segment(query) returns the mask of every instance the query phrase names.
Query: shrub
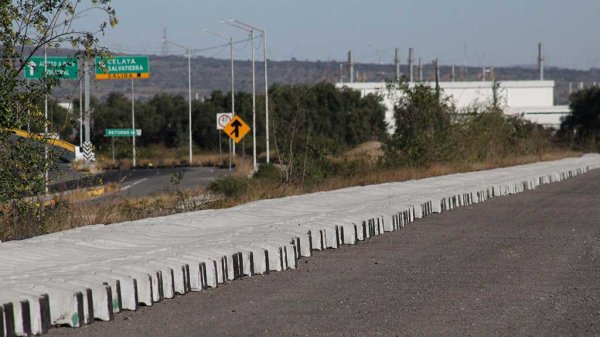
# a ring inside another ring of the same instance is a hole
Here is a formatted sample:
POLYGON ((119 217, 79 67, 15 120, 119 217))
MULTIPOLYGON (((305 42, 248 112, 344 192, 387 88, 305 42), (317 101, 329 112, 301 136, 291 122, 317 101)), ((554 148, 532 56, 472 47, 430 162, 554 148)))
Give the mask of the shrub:
POLYGON ((273 182, 281 182, 282 180, 283 173, 281 168, 274 164, 270 163, 266 164, 261 164, 258 169, 254 176, 254 178, 266 181, 273 182))
POLYGON ((225 195, 227 197, 236 197, 241 195, 247 191, 249 183, 248 178, 236 176, 225 176, 218 179, 209 185, 209 189, 213 192, 225 195))

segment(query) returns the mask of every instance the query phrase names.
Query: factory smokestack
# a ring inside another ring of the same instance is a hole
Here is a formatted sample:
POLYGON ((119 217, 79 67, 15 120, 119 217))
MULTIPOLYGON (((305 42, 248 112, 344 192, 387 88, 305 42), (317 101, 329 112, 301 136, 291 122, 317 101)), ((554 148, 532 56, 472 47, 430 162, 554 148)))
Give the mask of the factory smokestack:
POLYGON ((414 51, 412 47, 410 48, 409 49, 408 63, 409 69, 409 81, 412 82, 414 81, 414 72, 413 68, 414 56, 414 51))
POLYGON ((543 52, 542 43, 539 43, 538 46, 538 67, 540 75, 540 81, 543 81, 544 79, 544 57, 543 52))
POLYGON ((354 81, 354 68, 353 55, 351 49, 348 53, 348 63, 350 74, 350 83, 353 83, 354 81))
POLYGON ((396 68, 396 81, 400 81, 400 60, 399 49, 397 48, 395 48, 395 58, 394 60, 396 68))

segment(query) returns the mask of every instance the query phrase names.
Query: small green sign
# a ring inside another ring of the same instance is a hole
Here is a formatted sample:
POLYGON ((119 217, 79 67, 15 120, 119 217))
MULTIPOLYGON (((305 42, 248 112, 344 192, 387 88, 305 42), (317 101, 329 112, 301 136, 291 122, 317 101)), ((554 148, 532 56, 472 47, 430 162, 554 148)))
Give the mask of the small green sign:
MULTIPOLYGON (((134 135, 133 129, 105 129, 105 137, 133 137, 134 135)), ((142 130, 140 129, 136 129, 135 132, 135 136, 137 137, 141 136, 142 132, 142 130)))
POLYGON ((24 67, 25 79, 39 79, 43 77, 44 73, 47 73, 48 77, 52 78, 67 79, 78 79, 78 61, 76 58, 62 57, 57 57, 53 56, 44 58, 43 56, 32 56, 24 67))
POLYGON ((149 68, 149 56, 114 56, 109 58, 101 57, 96 57, 95 62, 95 72, 97 80, 110 79, 133 79, 148 78, 150 77, 149 68))

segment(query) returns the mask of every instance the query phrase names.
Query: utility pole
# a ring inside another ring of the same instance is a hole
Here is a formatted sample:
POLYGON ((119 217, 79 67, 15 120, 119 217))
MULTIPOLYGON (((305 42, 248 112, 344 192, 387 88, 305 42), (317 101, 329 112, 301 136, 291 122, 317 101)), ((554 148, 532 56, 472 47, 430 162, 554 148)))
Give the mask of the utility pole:
MULTIPOLYGON (((235 80, 234 73, 234 65, 233 42, 233 37, 229 36, 223 34, 210 31, 206 29, 203 29, 204 32, 208 33, 228 41, 230 49, 230 67, 231 75, 230 73, 231 85, 231 112, 235 117, 235 88, 234 84, 235 80)), ((231 172, 231 155, 235 156, 235 143, 229 138, 229 152, 230 150, 229 168, 231 172)))
POLYGON ((188 116, 188 120, 189 148, 189 162, 190 168, 193 164, 193 160, 192 155, 193 157, 192 140, 192 104, 191 81, 191 51, 188 47, 187 51, 188 61, 188 116))
MULTIPOLYGON (((166 39, 166 27, 163 42, 163 46, 167 46, 170 44, 185 50, 186 51, 188 67, 188 147, 189 165, 192 166, 193 162, 193 154, 192 131, 192 103, 191 80, 191 57, 192 51, 190 47, 182 45, 178 43, 166 39)), ((132 92, 132 98, 133 96, 133 90, 132 92)))
POLYGON ((221 21, 233 26, 250 32, 252 49, 252 56, 253 98, 253 137, 254 159, 254 171, 257 171, 256 154, 256 126, 255 121, 256 117, 255 98, 255 69, 254 64, 255 60, 254 37, 254 32, 257 31, 261 32, 263 37, 263 44, 265 80, 265 98, 266 140, 267 162, 271 161, 270 160, 269 137, 269 122, 268 99, 268 88, 267 65, 266 42, 266 31, 251 25, 232 18, 233 19, 221 21))
POLYGON ((132 77, 131 82, 131 102, 132 124, 132 159, 133 157, 132 164, 133 168, 137 167, 136 166, 136 144, 135 140, 136 136, 135 123, 135 106, 134 85, 134 81, 132 77))
POLYGON ((91 164, 90 163, 93 157, 92 152, 90 120, 90 83, 89 66, 89 62, 88 58, 84 58, 84 128, 85 132, 84 151, 85 157, 87 164, 91 164))
MULTIPOLYGON (((49 190, 49 179, 48 160, 49 156, 48 141, 48 123, 49 125, 48 116, 48 102, 47 93, 44 96, 44 113, 45 117, 44 130, 44 138, 45 143, 44 148, 44 154, 45 164, 44 162, 45 171, 44 175, 45 179, 45 194, 48 194, 49 190)), ((47 44, 44 44, 44 76, 48 76, 47 67, 47 44)))
POLYGON ((162 55, 164 56, 168 54, 169 52, 169 45, 167 41, 168 40, 167 35, 167 27, 164 27, 163 30, 163 34, 162 41, 163 39, 162 46, 162 55))
POLYGON ((83 86, 83 82, 81 77, 79 80, 79 103, 80 121, 79 138, 79 142, 80 152, 83 145, 83 121, 84 117, 83 116, 83 86))

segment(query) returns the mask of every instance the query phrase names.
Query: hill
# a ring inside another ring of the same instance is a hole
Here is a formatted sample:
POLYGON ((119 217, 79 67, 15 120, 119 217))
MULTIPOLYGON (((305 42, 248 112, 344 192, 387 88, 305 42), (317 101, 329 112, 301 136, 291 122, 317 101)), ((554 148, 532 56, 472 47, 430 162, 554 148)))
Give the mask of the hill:
MULTIPOLYGON (((346 64, 336 61, 300 61, 294 59, 287 61, 269 61, 268 66, 269 85, 278 84, 312 84, 321 81, 336 82, 349 80, 346 64)), ((135 81, 135 96, 143 99, 150 97, 159 92, 179 93, 187 96, 188 89, 187 68, 187 58, 183 56, 154 56, 150 57, 151 79, 135 81)), ((210 58, 199 56, 192 58, 192 94, 194 98, 204 97, 214 90, 221 90, 227 93, 230 89, 230 60, 210 58)), ((554 67, 546 67, 545 72, 545 79, 556 81, 555 96, 555 104, 567 104, 570 81, 574 91, 582 81, 586 87, 600 81, 600 69, 578 70, 554 67)), ((355 81, 382 81, 395 78, 395 66, 391 64, 373 64, 357 63, 355 67, 355 81)), ((498 80, 536 80, 539 76, 536 68, 531 66, 495 67, 495 75, 498 80)), ((234 65, 235 69, 235 90, 248 92, 252 90, 251 65, 250 60, 237 60, 234 65)), ((129 94, 131 87, 130 81, 124 80, 100 81, 93 80, 92 94, 102 98, 112 91, 120 91, 129 94)), ((477 81, 482 79, 482 68, 467 66, 463 72, 463 66, 456 66, 456 80, 470 80, 477 81)), ((263 61, 259 59, 256 62, 256 78, 257 92, 264 91, 263 61)), ((67 83, 56 93, 62 96, 78 96, 77 83, 67 83)), ((451 81, 451 66, 440 65, 440 76, 443 81, 451 81)), ((434 67, 428 63, 423 70, 423 80, 434 80, 434 67)), ((407 75, 408 65, 401 65, 401 72, 407 75)), ((418 72, 415 66, 415 77, 418 72)))

